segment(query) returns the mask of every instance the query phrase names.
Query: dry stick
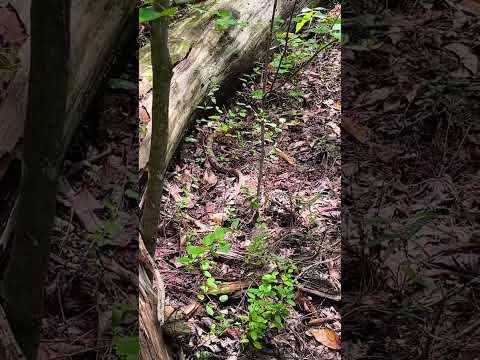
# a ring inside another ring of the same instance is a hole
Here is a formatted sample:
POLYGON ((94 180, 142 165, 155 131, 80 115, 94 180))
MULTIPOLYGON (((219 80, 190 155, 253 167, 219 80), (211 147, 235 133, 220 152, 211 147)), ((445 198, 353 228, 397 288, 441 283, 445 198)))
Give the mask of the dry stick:
POLYGON ((280 88, 286 84, 305 67, 309 65, 319 54, 320 52, 331 45, 336 42, 336 40, 332 40, 319 48, 317 50, 310 58, 301 64, 297 67, 295 69, 279 86, 272 89, 271 92, 273 92, 280 88))
MULTIPOLYGON (((273 35, 274 21, 275 23, 275 16, 277 8, 278 0, 275 0, 274 2, 271 20, 270 26, 270 30, 268 46, 266 60, 270 59, 272 47, 271 47, 273 35)), ((265 65, 262 75, 263 89, 264 93, 266 90, 267 80, 266 71, 267 67, 265 65)))
POLYGON ((285 44, 284 49, 280 58, 278 66, 275 74, 271 84, 269 93, 271 92, 274 85, 278 77, 283 60, 288 50, 288 44, 290 29, 292 23, 293 17, 298 1, 299 0, 296 0, 293 6, 289 19, 287 27, 287 30, 285 38, 285 44))
MULTIPOLYGON (((272 86, 269 93, 270 93, 277 89, 282 87, 296 75, 297 75, 299 71, 310 64, 316 57, 320 52, 335 42, 335 40, 333 40, 328 43, 322 46, 306 61, 300 65, 289 75, 286 80, 280 84, 277 88, 273 88, 274 83, 272 83, 272 86)), ((334 25, 339 18, 340 16, 339 14, 332 23, 329 30, 330 31, 332 30, 334 25)), ((287 34, 287 41, 288 39, 288 32, 287 34)), ((279 68, 281 64, 281 62, 280 61, 279 68)), ((278 67, 277 74, 279 69, 278 67)))
MULTIPOLYGON (((264 164, 266 155, 265 150, 265 122, 262 118, 261 125, 261 153, 259 163, 259 168, 257 188, 257 198, 260 199, 263 181, 264 171, 264 164)), ((288 37, 293 17, 298 1, 296 0, 293 6, 289 17, 289 21, 287 26, 286 41, 284 52, 283 52, 275 75, 271 85, 269 93, 270 93, 274 85, 278 75, 281 64, 286 53, 288 49, 288 37)), ((277 0, 275 0, 271 21, 269 41, 268 45, 267 54, 269 60, 270 55, 274 24, 277 5, 277 0)), ((263 78, 263 93, 262 104, 265 104, 266 96, 265 92, 267 79, 266 72, 266 66, 265 66, 263 78)))
MULTIPOLYGON (((261 152, 259 162, 259 167, 257 189, 257 198, 260 199, 261 192, 263 180, 265 154, 265 123, 262 118, 261 127, 261 152)), ((275 17, 278 1, 279 0, 275 0, 273 7, 271 22, 270 27, 270 32, 268 44, 267 55, 267 61, 270 59, 271 47, 275 17)), ((265 95, 267 80, 267 75, 266 71, 267 67, 265 66, 262 76, 263 78, 263 92, 265 95)))

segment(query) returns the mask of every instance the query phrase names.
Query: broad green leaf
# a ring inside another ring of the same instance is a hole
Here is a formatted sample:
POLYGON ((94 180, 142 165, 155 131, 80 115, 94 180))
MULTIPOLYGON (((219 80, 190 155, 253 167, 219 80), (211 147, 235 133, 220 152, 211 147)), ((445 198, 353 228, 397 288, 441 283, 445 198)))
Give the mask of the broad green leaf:
POLYGON ((118 337, 114 340, 114 345, 116 353, 120 356, 128 360, 134 360, 138 359, 139 353, 139 341, 138 336, 124 336, 118 337))
POLYGON ((108 84, 111 89, 118 90, 116 89, 125 90, 138 90, 138 84, 134 82, 127 80, 118 78, 114 78, 109 80, 108 84))
POLYGON ((205 247, 199 246, 188 245, 186 249, 187 253, 194 258, 199 257, 197 256, 203 255, 206 251, 205 247))
POLYGON ((177 9, 176 7, 171 7, 164 10, 160 12, 158 12, 151 7, 143 7, 139 9, 139 22, 142 23, 153 21, 162 17, 175 15, 174 14, 176 13, 177 9))
POLYGON ((221 19, 217 19, 216 23, 219 27, 223 28, 236 25, 238 21, 232 18, 219 18, 221 19))
POLYGON ((207 314, 210 316, 213 316, 214 314, 214 310, 210 305, 206 305, 205 309, 207 314))
POLYGON ((218 287, 214 278, 212 277, 208 277, 206 282, 208 286, 212 288, 216 288, 218 287))
POLYGON ((219 297, 219 301, 222 302, 226 302, 228 299, 228 295, 222 295, 219 297))
POLYGON ((177 257, 177 262, 187 264, 192 262, 194 260, 188 257, 179 257, 178 259, 177 257))
POLYGON ((229 10, 225 9, 221 9, 216 12, 216 14, 217 16, 222 17, 232 17, 232 12, 229 10))
POLYGON ((222 227, 218 227, 213 233, 215 235, 213 235, 216 240, 220 240, 224 239, 226 231, 226 229, 222 227))
POLYGON ((230 244, 224 240, 221 240, 219 243, 219 247, 220 251, 221 251, 225 253, 229 252, 230 250, 230 244))
POLYGON ((209 269, 210 265, 209 261, 207 260, 205 260, 201 262, 201 269, 206 271, 207 270, 209 269))
POLYGON ((259 90, 255 90, 251 92, 251 96, 252 98, 257 100, 261 100, 263 99, 265 95, 265 91, 264 91, 260 89, 259 90))

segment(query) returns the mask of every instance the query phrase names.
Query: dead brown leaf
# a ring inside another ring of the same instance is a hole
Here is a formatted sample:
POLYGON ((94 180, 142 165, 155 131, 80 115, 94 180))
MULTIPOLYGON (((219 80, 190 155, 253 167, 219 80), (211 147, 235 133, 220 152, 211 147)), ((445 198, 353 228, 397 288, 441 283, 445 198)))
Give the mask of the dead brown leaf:
POLYGON ((225 213, 215 213, 210 215, 210 218, 215 225, 221 225, 228 219, 228 215, 225 213))
POLYGON ((464 44, 460 43, 452 43, 445 46, 446 49, 456 54, 459 58, 462 63, 471 73, 476 74, 478 70, 478 59, 476 55, 472 51, 469 47, 464 44))
POLYGON ((276 151, 279 156, 284 160, 290 164, 290 165, 295 166, 295 160, 290 156, 288 154, 277 148, 276 151))
POLYGON ((386 100, 394 91, 394 89, 390 87, 384 87, 373 90, 369 93, 367 93, 363 96, 358 99, 355 105, 355 107, 361 107, 373 105, 379 102, 386 100))
POLYGON ((460 4, 461 9, 465 11, 476 15, 480 15, 480 1, 478 0, 463 0, 460 4))
POLYGON ((207 170, 205 170, 204 176, 203 178, 204 182, 212 187, 216 185, 218 181, 218 179, 216 175, 212 172, 210 172, 207 170))
POLYGON ((85 187, 76 195, 73 204, 73 209, 75 213, 87 231, 95 231, 102 225, 102 221, 98 217, 95 212, 102 209, 103 207, 101 203, 93 197, 93 196, 85 187))
POLYGON ((335 350, 341 350, 341 341, 339 337, 333 330, 326 328, 316 328, 308 331, 314 337, 316 341, 329 348, 335 350))
POLYGON ((346 131, 361 143, 365 143, 368 135, 368 128, 359 125, 354 123, 351 119, 352 118, 344 117, 342 120, 342 124, 341 124, 345 131, 346 131))

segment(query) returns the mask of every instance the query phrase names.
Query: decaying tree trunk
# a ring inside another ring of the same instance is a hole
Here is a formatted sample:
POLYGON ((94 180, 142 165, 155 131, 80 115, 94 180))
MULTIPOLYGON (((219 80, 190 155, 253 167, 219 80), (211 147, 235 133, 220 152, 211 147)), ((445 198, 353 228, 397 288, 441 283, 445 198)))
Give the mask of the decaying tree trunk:
POLYGON ((162 280, 154 262, 147 250, 141 236, 140 235, 139 240, 139 323, 140 360, 171 360, 172 357, 169 351, 169 347, 165 342, 162 329, 164 317, 164 305, 165 295, 162 280), (150 276, 157 280, 157 291, 154 290, 150 276))
MULTIPOLYGON (((69 91, 67 124, 61 140, 64 145, 65 150, 76 127, 98 87, 103 82, 103 75, 108 70, 114 51, 120 42, 119 38, 124 35, 127 24, 137 24, 138 16, 135 12, 137 4, 131 0, 72 0, 72 20, 71 24, 72 36, 70 76, 72 80, 69 91)), ((0 168, 7 167, 2 162, 8 162, 15 153, 15 149, 23 135, 24 126, 26 117, 30 48, 30 42, 27 40, 18 53, 20 61, 15 77, 8 87, 6 98, 0 102, 0 168)), ((0 0, 0 6, 11 6, 15 9, 24 25, 28 36, 31 32, 30 21, 30 7, 33 0, 0 0)), ((133 28, 128 31, 138 31, 133 28)), ((3 174, 0 169, 0 179, 3 174)))
MULTIPOLYGON (((255 62, 260 60, 267 52, 270 23, 273 0, 212 0, 202 3, 209 10, 204 13, 195 12, 173 26, 170 31, 170 50, 175 67, 170 92, 169 121, 169 140, 164 168, 170 160, 187 127, 197 112, 197 106, 201 105, 214 84, 221 86, 218 95, 219 101, 226 99, 240 84, 240 76, 251 71, 255 62), (237 20, 246 22, 247 26, 232 26, 226 29, 218 29, 215 23, 216 17, 215 12, 220 9, 230 9, 237 20)), ((150 46, 148 45, 140 51, 140 95, 143 99, 147 113, 152 114, 152 72, 150 56, 150 46)), ((149 158, 151 126, 141 145, 139 163, 141 169, 145 168, 149 158)), ((294 4, 294 0, 280 0, 278 4, 277 15, 285 19, 294 4)), ((299 0, 297 5, 299 12, 304 6, 316 6, 320 0, 299 0)))

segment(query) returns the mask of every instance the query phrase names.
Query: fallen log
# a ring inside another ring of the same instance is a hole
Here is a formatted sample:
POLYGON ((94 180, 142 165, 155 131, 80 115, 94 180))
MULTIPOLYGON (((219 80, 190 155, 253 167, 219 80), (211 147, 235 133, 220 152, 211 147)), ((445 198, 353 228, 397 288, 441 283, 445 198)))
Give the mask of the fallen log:
MULTIPOLYGON (((205 12, 195 12, 173 25, 170 31, 169 44, 174 70, 170 92, 169 123, 169 141, 164 169, 168 165, 186 129, 197 113, 197 106, 202 105, 213 85, 220 86, 217 96, 219 102, 226 100, 240 85, 240 77, 252 69, 255 62, 264 59, 269 41, 271 15, 273 6, 273 0, 235 0, 212 0, 204 3, 205 12), (223 9, 231 11, 236 20, 247 25, 243 26, 236 25, 225 28, 216 27, 216 11, 223 9)), ((152 73, 150 51, 150 44, 140 49, 140 96, 143 110, 151 119, 152 103, 152 73)), ((297 1, 296 11, 299 12, 304 6, 317 6, 320 0, 278 0, 277 15, 285 19, 292 10, 297 1)), ((150 146, 151 123, 148 124, 147 134, 140 144, 139 165, 140 169, 144 169, 148 161, 150 146)))
MULTIPOLYGON (((136 8, 136 2, 129 0, 73 0, 71 25, 72 33, 70 77, 71 81, 69 98, 67 107, 68 111, 66 130, 62 140, 65 151, 77 126, 96 90, 103 80, 103 74, 108 70, 116 48, 127 31, 134 33, 136 29, 126 27, 130 23, 134 25, 137 21, 136 8)), ((0 0, 0 7, 5 15, 10 8, 17 13, 28 38, 18 52, 18 64, 14 77, 9 83, 6 96, 0 97, 0 163, 11 160, 19 141, 22 137, 26 115, 26 108, 30 60, 30 43, 28 39, 30 32, 30 10, 31 0, 0 0)))

